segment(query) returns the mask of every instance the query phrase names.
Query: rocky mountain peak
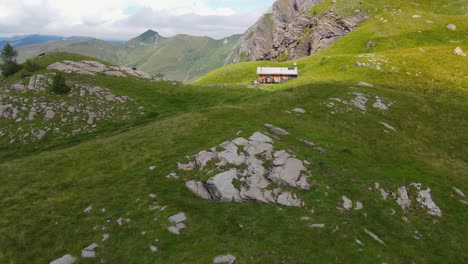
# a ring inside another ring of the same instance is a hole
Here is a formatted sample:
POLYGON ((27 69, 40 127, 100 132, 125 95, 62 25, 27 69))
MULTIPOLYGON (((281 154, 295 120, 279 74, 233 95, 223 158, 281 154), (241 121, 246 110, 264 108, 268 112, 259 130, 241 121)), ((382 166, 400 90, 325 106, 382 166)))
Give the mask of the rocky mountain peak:
POLYGON ((324 0, 277 0, 273 5, 271 13, 266 14, 254 25, 245 33, 242 39, 237 57, 234 62, 249 60, 281 60, 294 59, 310 55, 332 44, 343 36, 352 31, 366 17, 360 14, 349 18, 343 18, 330 11, 322 13, 315 17, 308 11, 314 6, 324 0))
POLYGON ((150 29, 146 31, 142 34, 140 35, 135 39, 137 39, 141 42, 150 42, 154 41, 159 38, 161 37, 159 33, 153 30, 150 29))

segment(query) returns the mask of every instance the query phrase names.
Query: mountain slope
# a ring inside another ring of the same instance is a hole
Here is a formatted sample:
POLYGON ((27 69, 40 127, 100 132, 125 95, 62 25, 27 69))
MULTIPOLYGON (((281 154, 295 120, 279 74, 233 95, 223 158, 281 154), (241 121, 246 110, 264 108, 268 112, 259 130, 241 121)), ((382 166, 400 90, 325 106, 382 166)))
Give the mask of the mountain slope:
POLYGON ((178 35, 173 37, 167 38, 161 36, 155 31, 149 30, 141 35, 125 43, 117 44, 113 44, 100 40, 96 39, 72 41, 56 41, 43 44, 33 45, 19 48, 19 61, 24 61, 29 58, 32 58, 42 53, 51 52, 67 52, 90 56, 104 60, 115 64, 134 67, 153 74, 162 73, 168 79, 183 81, 191 81, 214 69, 224 66, 232 52, 237 45, 239 41, 240 36, 234 36, 218 40, 206 37, 198 37, 183 35, 178 35))
MULTIPOLYGON (((97 263, 212 263, 216 256, 231 254, 241 263, 460 263, 468 259, 467 228, 468 160, 467 130, 468 122, 467 58, 453 53, 456 46, 466 51, 467 18, 459 14, 464 1, 378 1, 379 9, 366 14, 369 18, 357 28, 330 46, 311 56, 297 59, 301 77, 285 84, 245 89, 256 78, 255 67, 265 65, 291 65, 293 61, 285 63, 258 61, 229 65, 208 74, 192 84, 182 85, 130 77, 65 73, 66 79, 83 85, 103 87, 116 96, 128 96, 136 106, 144 106, 144 113, 130 116, 135 119, 98 126, 90 133, 67 137, 53 136, 26 145, 0 137, 0 245, 0 263, 48 263, 69 253, 79 262, 94 261, 80 256, 95 253, 97 263), (412 6, 401 11, 390 9, 393 5, 412 6), (91 252, 85 249, 93 243, 99 246, 91 252), (455 24, 456 30, 447 29, 447 24, 455 24)), ((10 89, 14 83, 31 81, 19 74, 0 82, 1 109, 8 99, 8 108, 55 98, 45 92, 40 95, 10 89)), ((77 61, 94 59, 68 54, 50 54, 34 60, 43 67, 65 60, 77 61)), ((336 1, 333 8, 340 16, 355 9, 368 1, 336 1)), ((15 133, 25 135, 34 124, 5 119, 0 115, 2 126, 12 126, 15 133)), ((315 6, 317 14, 328 12, 333 1, 324 1, 324 5, 315 6)), ((55 72, 44 69, 37 73, 52 76, 55 72)), ((67 101, 77 99, 74 95, 60 98, 67 101)), ((52 132, 56 127, 52 121, 48 126, 52 132)), ((91 100, 88 107, 100 107, 91 100)))

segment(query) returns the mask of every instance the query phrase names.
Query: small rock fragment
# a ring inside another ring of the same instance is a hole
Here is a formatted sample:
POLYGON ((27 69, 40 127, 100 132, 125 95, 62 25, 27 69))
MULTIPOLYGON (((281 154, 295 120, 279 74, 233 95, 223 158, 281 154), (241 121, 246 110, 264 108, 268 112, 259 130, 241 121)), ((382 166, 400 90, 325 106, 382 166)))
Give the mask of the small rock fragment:
POLYGON ((89 207, 88 205, 88 207, 84 209, 84 213, 88 213, 92 211, 93 207, 91 204, 89 207))
POLYGON ((384 245, 385 245, 384 241, 383 241, 375 234, 369 231, 369 230, 365 228, 364 230, 366 234, 367 234, 373 238, 375 240, 384 245))
POLYGON ((150 250, 155 253, 156 251, 157 253, 158 249, 156 246, 150 245, 150 250))
POLYGON ((300 108, 296 108, 291 111, 293 112, 300 113, 301 114, 305 114, 306 112, 304 109, 300 108))
POLYGON ((465 196, 465 194, 459 189, 455 187, 452 187, 453 190, 460 196, 464 198, 465 196))
POLYGON ((175 224, 176 224, 186 221, 187 217, 186 219, 185 213, 181 212, 168 218, 169 221, 175 224))
POLYGON ((52 264, 73 264, 76 260, 77 259, 69 254, 67 254, 62 257, 51 262, 49 263, 52 264))
POLYGON ((311 224, 310 227, 312 228, 316 228, 323 229, 325 226, 325 224, 311 224))
POLYGON ((450 24, 446 26, 447 29, 453 31, 454 31, 458 28, 453 24, 450 24))
POLYGON ((354 207, 353 206, 352 200, 351 200, 345 196, 342 196, 342 208, 345 210, 350 210, 354 207))
POLYGON ((216 256, 213 261, 214 264, 234 264, 236 261, 236 257, 230 254, 226 255, 224 255, 216 256))

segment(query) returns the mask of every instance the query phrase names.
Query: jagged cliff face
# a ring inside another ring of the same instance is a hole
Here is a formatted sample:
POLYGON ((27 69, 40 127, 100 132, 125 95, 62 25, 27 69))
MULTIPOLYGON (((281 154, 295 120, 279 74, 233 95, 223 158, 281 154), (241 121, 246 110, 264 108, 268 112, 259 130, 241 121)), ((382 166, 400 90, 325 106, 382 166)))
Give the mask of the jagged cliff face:
POLYGON ((295 59, 313 54, 327 47, 354 29, 366 17, 358 12, 354 17, 342 18, 330 11, 313 17, 309 11, 309 9, 324 0, 279 0, 274 3, 271 13, 266 14, 253 26, 245 33, 241 41, 240 47, 234 62, 249 60, 280 60, 295 59))

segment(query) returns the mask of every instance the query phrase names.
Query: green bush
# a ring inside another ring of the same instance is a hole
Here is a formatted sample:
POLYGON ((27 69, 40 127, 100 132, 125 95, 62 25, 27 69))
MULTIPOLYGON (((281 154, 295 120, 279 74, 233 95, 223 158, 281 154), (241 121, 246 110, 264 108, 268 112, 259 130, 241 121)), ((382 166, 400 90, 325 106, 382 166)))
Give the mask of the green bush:
POLYGON ((5 61, 0 65, 0 69, 3 76, 6 77, 13 75, 19 71, 21 70, 21 66, 16 63, 17 62, 9 61, 5 61))
POLYGON ((66 85, 66 81, 64 76, 60 73, 58 73, 54 76, 53 81, 50 89, 53 93, 60 94, 67 94, 71 90, 69 86, 66 85))
POLYGON ((43 68, 39 65, 35 63, 30 60, 26 60, 26 62, 24 64, 24 69, 29 72, 31 73, 39 70, 43 68))
POLYGON ((8 42, 4 47, 0 53, 0 58, 2 62, 0 66, 0 70, 1 70, 3 76, 6 77, 10 76, 21 70, 21 66, 17 64, 16 59, 16 58, 18 54, 17 50, 12 47, 8 42))

